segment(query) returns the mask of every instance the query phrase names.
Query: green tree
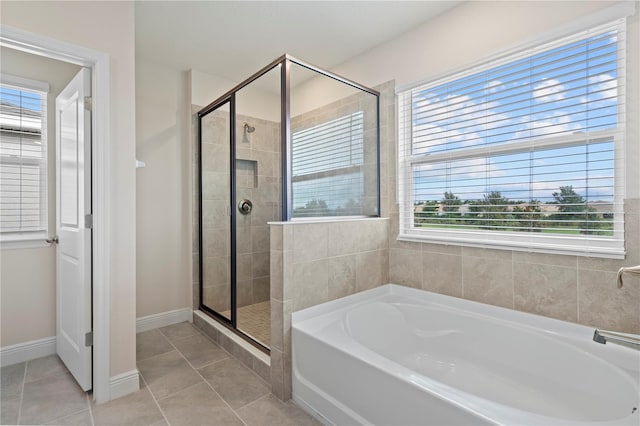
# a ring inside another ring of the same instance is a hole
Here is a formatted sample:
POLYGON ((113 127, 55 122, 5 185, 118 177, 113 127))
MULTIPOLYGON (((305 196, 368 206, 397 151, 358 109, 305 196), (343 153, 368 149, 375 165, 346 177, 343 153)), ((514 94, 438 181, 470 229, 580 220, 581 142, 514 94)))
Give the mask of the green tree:
POLYGON ((513 216, 509 210, 509 206, 511 203, 508 198, 502 196, 502 194, 498 191, 492 191, 483 195, 482 214, 483 222, 482 227, 489 229, 507 230, 505 229, 513 225, 513 216))
POLYGON ((557 204, 560 213, 552 215, 552 219, 561 227, 576 228, 580 230, 580 233, 587 234, 592 234, 597 233, 597 229, 600 228, 599 218, 595 209, 588 206, 586 199, 576 192, 571 185, 566 186, 560 186, 560 191, 552 194, 555 201, 551 204, 557 204))
POLYGON ((442 207, 443 217, 448 224, 459 224, 464 221, 462 221, 461 214, 459 213, 459 209, 462 204, 462 200, 452 192, 446 192, 443 194, 443 198, 440 202, 442 207))
POLYGON ((513 209, 513 214, 516 230, 528 232, 541 232, 543 215, 541 211, 539 200, 532 199, 528 203, 520 202, 513 209))
POLYGON ((443 198, 441 202, 443 206, 443 210, 445 213, 454 212, 458 212, 460 206, 462 202, 454 193, 450 192, 445 192, 443 198))
POLYGON ((304 207, 295 208, 293 213, 295 217, 310 217, 331 216, 335 215, 335 212, 331 212, 325 200, 319 199, 312 199, 306 203, 304 207))
POLYGON ((560 186, 560 192, 553 192, 554 201, 553 204, 559 204, 558 210, 565 213, 578 212, 584 212, 586 207, 586 200, 574 190, 571 185, 568 186, 560 186))
POLYGON ((416 226, 422 226, 429 223, 438 223, 437 217, 438 201, 422 201, 414 204, 414 221, 416 226))

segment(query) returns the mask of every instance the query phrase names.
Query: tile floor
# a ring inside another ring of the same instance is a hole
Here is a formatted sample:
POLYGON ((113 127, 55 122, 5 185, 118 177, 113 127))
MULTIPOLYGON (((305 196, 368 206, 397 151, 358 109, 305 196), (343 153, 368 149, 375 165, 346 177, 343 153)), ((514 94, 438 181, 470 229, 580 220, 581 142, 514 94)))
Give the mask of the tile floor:
POLYGON ((94 404, 89 394, 83 393, 56 355, 1 368, 1 424, 112 425, 280 425, 302 426, 320 424, 291 402, 283 403, 272 395, 267 383, 189 323, 181 323, 159 329, 139 333, 137 337, 137 362, 141 375, 141 389, 137 392, 101 405, 94 404))

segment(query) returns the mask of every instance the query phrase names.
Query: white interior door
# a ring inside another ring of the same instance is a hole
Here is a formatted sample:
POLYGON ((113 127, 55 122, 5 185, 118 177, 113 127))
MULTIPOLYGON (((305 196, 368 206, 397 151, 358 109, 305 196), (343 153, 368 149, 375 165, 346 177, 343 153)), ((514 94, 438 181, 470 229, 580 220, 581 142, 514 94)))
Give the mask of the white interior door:
POLYGON ((92 350, 91 345, 92 317, 91 244, 92 240, 91 219, 91 120, 90 105, 91 75, 90 70, 85 68, 80 71, 56 99, 56 228, 58 239, 57 251, 56 304, 56 315, 57 353, 83 389, 88 390, 92 388, 92 350))

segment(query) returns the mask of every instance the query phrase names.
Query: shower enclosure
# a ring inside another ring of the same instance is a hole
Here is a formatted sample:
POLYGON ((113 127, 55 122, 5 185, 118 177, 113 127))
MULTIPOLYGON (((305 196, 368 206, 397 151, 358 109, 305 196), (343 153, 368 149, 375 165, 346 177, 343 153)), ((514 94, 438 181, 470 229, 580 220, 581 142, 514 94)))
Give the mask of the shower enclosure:
POLYGON ((340 77, 287 55, 283 55, 198 112, 199 234, 199 305, 201 309, 236 331, 265 351, 270 347, 270 222, 323 219, 334 216, 378 216, 380 211, 379 152, 379 92, 340 77))

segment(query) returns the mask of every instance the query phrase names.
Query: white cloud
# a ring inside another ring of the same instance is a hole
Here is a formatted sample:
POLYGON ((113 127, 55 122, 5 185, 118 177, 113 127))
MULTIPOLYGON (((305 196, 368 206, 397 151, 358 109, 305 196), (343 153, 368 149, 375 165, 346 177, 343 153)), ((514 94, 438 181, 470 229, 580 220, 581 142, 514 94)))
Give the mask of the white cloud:
POLYGON ((563 93, 565 89, 563 85, 556 79, 544 79, 541 83, 534 87, 533 96, 536 102, 548 102, 561 100, 565 97, 563 93))
POLYGON ((523 122, 523 128, 517 132, 514 137, 516 139, 554 135, 560 133, 564 133, 581 131, 583 129, 582 125, 576 122, 572 122, 572 117, 561 111, 555 111, 554 113, 539 120, 532 122, 523 122))
POLYGON ((608 74, 601 74, 596 76, 589 78, 590 90, 592 92, 596 92, 598 93, 593 93, 589 96, 589 100, 593 101, 598 99, 609 98, 613 98, 617 97, 618 93, 617 87, 618 83, 616 78, 608 74))
POLYGON ((484 87, 486 93, 493 93, 497 92, 499 87, 503 85, 503 83, 499 80, 494 80, 487 83, 484 87))

